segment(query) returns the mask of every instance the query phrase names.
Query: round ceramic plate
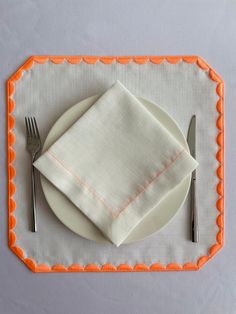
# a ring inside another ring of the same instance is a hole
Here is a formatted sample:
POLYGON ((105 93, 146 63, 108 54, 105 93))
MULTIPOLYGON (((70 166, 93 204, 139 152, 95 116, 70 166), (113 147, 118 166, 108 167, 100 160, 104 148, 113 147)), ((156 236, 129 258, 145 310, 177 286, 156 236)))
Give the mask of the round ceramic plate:
MULTIPOLYGON (((99 242, 108 242, 108 241, 99 230, 69 199, 44 177, 41 175, 42 188, 48 203, 54 213, 63 224, 76 233, 85 238, 99 242)), ((187 196, 190 185, 191 176, 188 176, 157 205, 141 222, 130 234, 124 243, 131 243, 143 239, 159 230, 171 220, 181 206, 187 196)), ((56 122, 51 129, 44 144, 43 151, 47 150, 78 118, 92 106, 99 96, 92 96, 78 103, 65 112, 56 122)), ((189 150, 185 137, 175 121, 162 109, 156 104, 144 99, 140 98, 139 99, 142 103, 172 134, 180 143, 185 148, 189 150)))

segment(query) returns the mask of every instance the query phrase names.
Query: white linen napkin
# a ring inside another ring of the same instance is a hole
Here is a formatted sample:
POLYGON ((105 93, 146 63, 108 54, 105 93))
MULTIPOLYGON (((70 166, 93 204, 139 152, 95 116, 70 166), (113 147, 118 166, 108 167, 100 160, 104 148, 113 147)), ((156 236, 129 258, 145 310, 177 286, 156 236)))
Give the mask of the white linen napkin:
POLYGON ((118 246, 122 243, 132 230, 160 201, 171 190, 196 168, 197 163, 163 126, 120 82, 116 82, 111 88, 106 91, 84 115, 76 122, 34 163, 35 167, 76 205, 103 233, 108 239, 118 246))

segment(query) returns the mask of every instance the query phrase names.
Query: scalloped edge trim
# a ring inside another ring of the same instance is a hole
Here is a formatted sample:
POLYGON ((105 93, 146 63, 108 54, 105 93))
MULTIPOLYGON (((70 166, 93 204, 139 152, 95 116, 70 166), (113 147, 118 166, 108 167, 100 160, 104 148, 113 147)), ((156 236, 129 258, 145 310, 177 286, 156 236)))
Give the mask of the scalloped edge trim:
POLYGON ((8 162, 7 166, 8 172, 8 231, 9 247, 19 259, 23 261, 30 270, 34 272, 129 272, 174 271, 189 271, 198 270, 204 266, 224 245, 224 81, 212 67, 202 58, 198 56, 121 56, 118 57, 108 56, 101 57, 97 56, 32 56, 8 79, 7 84, 7 148, 8 162), (15 91, 15 82, 21 79, 25 71, 30 71, 34 64, 43 64, 49 61, 59 65, 65 62, 72 64, 77 64, 84 62, 91 65, 100 62, 107 64, 117 62, 125 65, 134 62, 141 65, 150 62, 157 64, 161 64, 165 62, 172 64, 176 64, 180 62, 185 62, 191 64, 195 63, 199 68, 208 73, 210 79, 217 83, 216 92, 219 97, 216 105, 216 109, 219 114, 216 123, 218 131, 216 142, 219 148, 216 157, 219 164, 216 173, 219 180, 216 188, 218 195, 218 199, 216 203, 216 207, 219 212, 216 221, 219 230, 216 236, 216 242, 209 250, 209 254, 199 258, 196 264, 190 262, 183 265, 172 263, 165 265, 157 263, 151 265, 139 264, 132 266, 128 264, 121 264, 117 266, 110 264, 105 264, 101 266, 94 264, 89 264, 85 266, 78 264, 74 264, 68 267, 58 264, 51 266, 44 264, 37 264, 32 258, 27 258, 23 249, 16 245, 17 237, 14 231, 17 223, 14 213, 17 205, 14 199, 14 195, 16 191, 16 186, 13 179, 16 175, 16 170, 14 167, 14 161, 16 157, 16 153, 14 149, 15 137, 14 131, 15 119, 13 115, 14 109, 16 104, 13 98, 15 91))

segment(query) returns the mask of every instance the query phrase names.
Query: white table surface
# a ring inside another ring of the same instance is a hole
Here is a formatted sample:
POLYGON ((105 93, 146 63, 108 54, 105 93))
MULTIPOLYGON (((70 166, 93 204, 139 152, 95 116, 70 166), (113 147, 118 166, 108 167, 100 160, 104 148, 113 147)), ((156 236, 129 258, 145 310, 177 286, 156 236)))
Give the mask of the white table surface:
POLYGON ((232 0, 221 1, 207 0, 145 0, 63 0, 0 0, 0 100, 1 108, 0 123, 1 127, 0 156, 1 185, 0 234, 0 313, 9 314, 55 314, 74 313, 87 314, 126 313, 130 314, 169 313, 208 313, 230 314, 236 313, 236 195, 235 191, 236 165, 236 146, 234 142, 236 131, 236 3, 232 0), (225 246, 216 257, 198 272, 143 273, 32 274, 7 247, 6 169, 5 138, 5 81, 30 55, 50 55, 202 55, 223 77, 226 84, 226 102, 225 106, 226 124, 226 219, 225 246))

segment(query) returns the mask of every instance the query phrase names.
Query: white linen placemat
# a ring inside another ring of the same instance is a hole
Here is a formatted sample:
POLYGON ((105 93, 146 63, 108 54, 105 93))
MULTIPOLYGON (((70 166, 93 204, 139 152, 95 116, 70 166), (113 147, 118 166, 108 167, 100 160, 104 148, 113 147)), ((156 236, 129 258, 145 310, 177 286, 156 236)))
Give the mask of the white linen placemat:
MULTIPOLYGON (((219 114, 222 120, 222 99, 219 95, 223 84, 210 76, 211 72, 206 64, 196 57, 190 58, 174 58, 168 61, 167 58, 156 58, 153 63, 150 58, 145 58, 144 62, 131 57, 119 62, 115 58, 113 62, 105 62, 99 59, 94 63, 88 57, 78 62, 71 57, 69 62, 63 57, 50 61, 48 57, 39 58, 33 57, 28 63, 22 77, 16 76, 14 83, 15 89, 9 85, 9 91, 16 106, 9 104, 9 111, 14 110, 15 121, 14 128, 16 139, 14 146, 16 158, 13 163, 17 174, 14 180, 17 189, 11 191, 17 205, 11 204, 11 212, 15 209, 14 214, 15 219, 10 219, 10 230, 14 230, 14 234, 10 233, 10 244, 15 253, 26 261, 27 258, 34 260, 37 265, 47 265, 48 269, 56 270, 55 265, 62 265, 66 271, 71 265, 78 264, 83 268, 95 263, 99 268, 106 264, 111 264, 115 267, 125 264, 130 265, 131 269, 137 264, 144 264, 150 266, 156 263, 162 264, 164 269, 173 269, 173 262, 181 268, 186 263, 197 264, 201 257, 201 264, 208 259, 210 248, 214 247, 214 253, 222 243, 223 219, 222 187, 221 174, 217 172, 222 154, 222 146, 220 153, 218 143, 222 142, 221 137, 222 123, 218 123, 219 114), (190 241, 189 223, 190 219, 189 200, 186 201, 173 220, 159 232, 146 239, 133 244, 122 245, 118 248, 111 244, 99 244, 82 238, 68 229, 54 216, 45 199, 40 186, 37 191, 37 208, 39 232, 32 234, 29 227, 30 219, 30 200, 29 196, 30 182, 30 171, 28 161, 28 154, 25 149, 25 134, 24 117, 34 114, 37 118, 43 142, 54 122, 71 106, 90 96, 104 93, 116 80, 120 80, 135 96, 140 96, 162 105, 165 110, 176 120, 186 136, 191 116, 196 113, 198 120, 198 127, 197 148, 199 165, 198 170, 198 188, 199 222, 200 242, 196 245, 190 241), (22 250, 13 249, 17 247, 22 250)), ((14 142, 11 135, 10 141, 14 142)), ((15 155, 11 155, 12 161, 15 155)))
POLYGON ((169 192, 196 168, 197 163, 191 156, 174 138, 150 112, 146 110, 137 98, 133 95, 118 81, 102 95, 86 113, 76 122, 34 163, 35 167, 76 205, 102 232, 110 241, 119 246, 137 225, 159 202, 169 192))

